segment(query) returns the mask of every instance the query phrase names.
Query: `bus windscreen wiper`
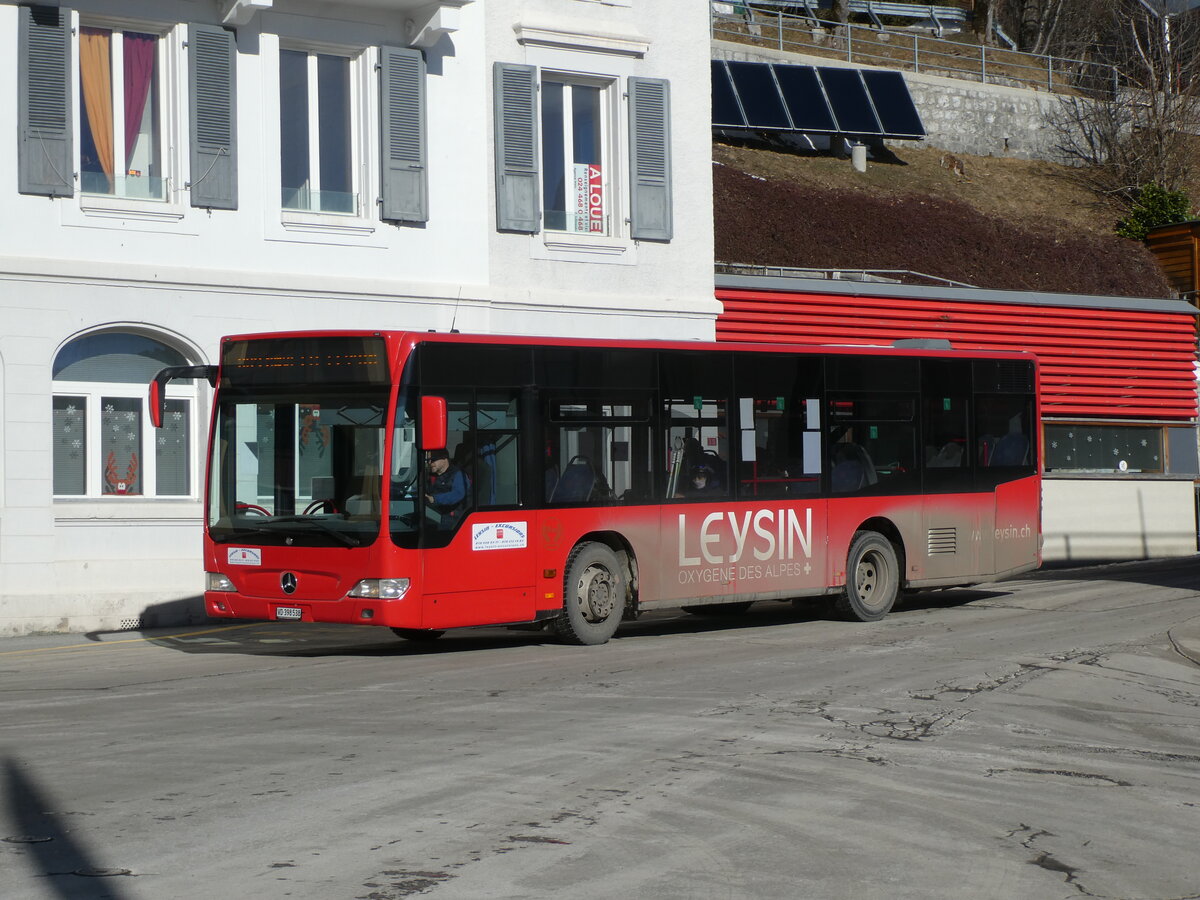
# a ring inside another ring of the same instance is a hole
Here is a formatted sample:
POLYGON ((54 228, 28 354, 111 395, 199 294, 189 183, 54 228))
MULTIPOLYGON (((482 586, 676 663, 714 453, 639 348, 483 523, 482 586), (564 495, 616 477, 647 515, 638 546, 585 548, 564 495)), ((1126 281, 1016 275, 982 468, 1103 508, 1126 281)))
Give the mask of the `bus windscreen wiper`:
MULTIPOLYGON (((281 516, 270 518, 269 523, 305 524, 314 525, 321 531, 350 547, 356 547, 361 546, 361 540, 332 528, 321 520, 303 516, 281 516)), ((213 536, 214 543, 224 543, 236 540, 243 534, 247 532, 259 534, 280 534, 279 530, 266 524, 255 524, 251 525, 233 525, 233 533, 227 535, 213 536)))
POLYGON ((321 531, 335 538, 350 547, 356 547, 361 545, 361 541, 354 537, 337 530, 331 527, 321 519, 310 516, 298 515, 274 516, 269 522, 274 523, 303 524, 315 526, 321 531))

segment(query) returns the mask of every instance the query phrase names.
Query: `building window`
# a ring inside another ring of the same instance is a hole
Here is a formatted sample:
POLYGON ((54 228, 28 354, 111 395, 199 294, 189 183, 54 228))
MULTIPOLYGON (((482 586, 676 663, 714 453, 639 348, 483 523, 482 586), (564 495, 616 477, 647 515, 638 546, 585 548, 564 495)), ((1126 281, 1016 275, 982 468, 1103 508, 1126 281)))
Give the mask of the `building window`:
POLYGON ((671 241, 673 233, 671 176, 669 82, 640 77, 608 78, 540 71, 536 66, 496 62, 493 69, 493 99, 495 138, 496 227, 500 231, 533 234, 543 231, 657 241, 671 241), (628 99, 625 116, 617 117, 621 84, 628 99), (617 173, 618 159, 628 166, 626 174, 617 173))
POLYGON ((78 131, 80 138, 80 185, 83 193, 137 199, 162 200, 166 198, 162 148, 161 35, 142 31, 84 26, 79 29, 78 47, 79 93, 78 131))
POLYGON ((152 338, 131 333, 105 332, 79 338, 62 349, 55 359, 52 417, 53 439, 53 489, 55 497, 191 497, 194 492, 194 434, 195 386, 169 386, 163 429, 149 428, 146 385, 163 367, 188 364, 183 354, 152 338))
POLYGON ((541 84, 542 184, 544 223, 548 230, 604 235, 611 234, 610 169, 608 147, 608 87, 551 78, 543 78, 541 84))
POLYGON ((1045 468, 1047 472, 1070 472, 1103 474, 1122 473, 1159 473, 1164 472, 1163 429, 1158 427, 1088 424, 1055 424, 1045 424, 1045 468))
POLYGON ((301 50, 281 49, 279 58, 280 94, 281 191, 283 209, 323 213, 359 214, 360 207, 355 180, 355 114, 354 61, 347 57, 301 50))

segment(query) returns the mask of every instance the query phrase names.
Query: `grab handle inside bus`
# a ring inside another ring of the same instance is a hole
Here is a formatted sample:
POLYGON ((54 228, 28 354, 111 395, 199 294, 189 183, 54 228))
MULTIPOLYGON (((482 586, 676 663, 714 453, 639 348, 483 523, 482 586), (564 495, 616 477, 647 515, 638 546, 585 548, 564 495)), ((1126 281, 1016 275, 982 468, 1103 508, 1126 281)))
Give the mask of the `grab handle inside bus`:
POLYGON ((216 365, 200 365, 198 366, 180 366, 164 368, 156 374, 149 387, 149 412, 152 425, 156 428, 162 427, 165 414, 167 384, 172 380, 204 378, 215 388, 218 369, 216 365))
POLYGON ((447 442, 447 409, 445 397, 436 396, 422 396, 421 401, 421 424, 420 428, 421 442, 421 449, 426 451, 446 448, 447 442))

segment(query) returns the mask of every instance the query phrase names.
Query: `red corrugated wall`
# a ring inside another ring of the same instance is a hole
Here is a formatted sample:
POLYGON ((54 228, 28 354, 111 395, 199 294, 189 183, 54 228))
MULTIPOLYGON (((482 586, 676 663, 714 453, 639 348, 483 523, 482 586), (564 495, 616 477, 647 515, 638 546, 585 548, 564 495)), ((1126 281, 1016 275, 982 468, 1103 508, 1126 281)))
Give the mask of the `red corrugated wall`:
POLYGON ((1000 303, 949 302, 935 300, 719 289, 716 297, 725 304, 717 323, 717 340, 805 344, 887 344, 902 338, 944 338, 960 349, 1028 350, 1037 354, 1040 362, 1043 416, 1100 419, 1188 420, 1197 416, 1195 316, 1165 312, 1000 303))

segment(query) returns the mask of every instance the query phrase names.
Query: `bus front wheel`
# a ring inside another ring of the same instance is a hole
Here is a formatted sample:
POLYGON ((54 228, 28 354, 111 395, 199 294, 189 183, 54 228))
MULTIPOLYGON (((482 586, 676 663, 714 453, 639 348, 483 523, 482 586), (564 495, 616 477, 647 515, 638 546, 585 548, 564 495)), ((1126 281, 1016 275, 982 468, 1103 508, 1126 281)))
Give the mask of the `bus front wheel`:
POLYGON ((564 601, 563 610, 554 623, 555 630, 565 642, 583 645, 595 645, 607 642, 615 632, 621 621, 626 602, 627 586, 623 568, 616 554, 606 545, 594 542, 577 545, 568 558, 564 580, 564 601))
POLYGON ((847 562, 845 588, 835 602, 835 609, 842 617, 865 622, 876 621, 884 617, 891 609, 897 597, 900 579, 899 565, 895 549, 885 537, 873 531, 859 531, 851 542, 847 562))

